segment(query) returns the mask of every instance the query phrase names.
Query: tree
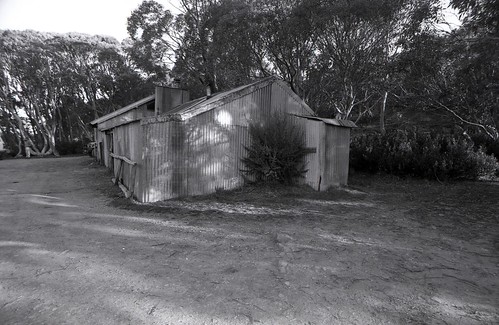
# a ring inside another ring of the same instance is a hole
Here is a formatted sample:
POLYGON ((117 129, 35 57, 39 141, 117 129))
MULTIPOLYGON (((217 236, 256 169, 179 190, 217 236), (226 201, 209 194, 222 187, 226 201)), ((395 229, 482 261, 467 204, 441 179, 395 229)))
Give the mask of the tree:
POLYGON ((3 123, 16 139, 18 150, 21 154, 22 142, 28 139, 34 144, 33 150, 35 155, 57 154, 56 142, 70 142, 92 137, 88 123, 93 119, 145 96, 152 91, 151 85, 143 80, 135 69, 129 65, 121 45, 114 39, 106 37, 71 33, 65 35, 30 31, 0 31, 0 109, 3 123))
POLYGON ((59 92, 56 84, 58 71, 53 65, 54 59, 48 53, 44 35, 40 33, 14 33, 4 32, 2 36, 2 70, 3 74, 2 93, 3 108, 7 110, 11 118, 15 119, 21 139, 28 139, 35 143, 36 138, 42 138, 44 147, 40 150, 35 145, 34 150, 35 155, 53 154, 58 155, 55 145, 56 119, 59 97, 59 92), (27 116, 21 119, 21 113, 27 116))
POLYGON ((248 82, 256 75, 252 56, 254 48, 252 42, 255 38, 250 4, 245 1, 201 1, 186 0, 181 1, 183 13, 177 17, 177 34, 181 36, 181 42, 176 51, 176 61, 172 74, 183 81, 195 95, 202 95, 205 88, 209 86, 213 92, 229 89, 248 82))
POLYGON ((323 25, 323 32, 319 39, 321 57, 314 75, 318 80, 311 84, 320 86, 315 88, 313 97, 319 99, 317 104, 326 115, 328 108, 332 107, 335 111, 328 113, 340 118, 352 118, 358 121, 366 115, 371 114, 373 108, 379 105, 382 125, 388 95, 394 83, 391 73, 391 68, 394 57, 403 50, 403 44, 420 34, 436 20, 439 7, 437 1, 388 1, 378 2, 358 0, 359 1, 336 1, 321 9, 323 25))
POLYGON ((411 42, 406 44, 403 52, 397 55, 397 78, 399 78, 398 101, 401 110, 417 112, 433 118, 433 124, 440 126, 457 127, 470 134, 483 134, 491 140, 497 140, 499 136, 498 128, 499 122, 498 99, 499 87, 499 76, 497 72, 499 67, 499 47, 493 36, 495 30, 494 19, 490 24, 488 19, 482 15, 480 10, 474 7, 475 2, 459 1, 460 9, 463 14, 472 16, 465 16, 463 26, 447 35, 426 33, 414 38, 411 42))
POLYGON ((160 4, 154 1, 146 1, 141 3, 137 9, 133 11, 127 22, 127 30, 133 42, 127 47, 127 51, 135 64, 142 71, 153 81, 165 81, 168 75, 168 64, 173 62, 173 56, 175 38, 173 25, 174 21, 173 15, 160 4))
POLYGON ((451 0, 452 7, 458 10, 463 19, 464 27, 475 33, 483 34, 494 37, 499 36, 499 2, 496 0, 451 0))

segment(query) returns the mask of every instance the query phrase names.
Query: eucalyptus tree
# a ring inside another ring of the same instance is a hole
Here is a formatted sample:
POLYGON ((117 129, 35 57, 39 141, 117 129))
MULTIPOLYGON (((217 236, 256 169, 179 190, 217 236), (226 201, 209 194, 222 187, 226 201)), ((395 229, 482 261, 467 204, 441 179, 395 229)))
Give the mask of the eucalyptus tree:
POLYGON ((430 28, 434 22, 438 21, 439 1, 431 0, 401 0, 369 1, 361 0, 347 1, 330 1, 320 9, 322 21, 321 33, 318 44, 320 56, 314 75, 315 81, 311 84, 320 86, 313 89, 314 97, 320 110, 340 118, 349 118, 358 121, 364 116, 373 114, 373 109, 379 107, 381 129, 384 130, 384 114, 387 102, 387 98, 397 81, 392 76, 392 66, 395 56, 404 50, 403 45, 430 28))
POLYGON ((0 35, 0 54, 1 76, 0 108, 2 112, 3 125, 8 125, 12 136, 16 137, 18 144, 29 138, 34 145, 34 155, 57 154, 56 142, 80 140, 91 137, 88 123, 93 119, 150 94, 152 88, 127 61, 122 45, 113 38, 72 33, 68 34, 57 34, 28 31, 2 31, 0 35))
POLYGON ((445 83, 444 93, 451 96, 446 96, 447 104, 439 103, 441 107, 451 114, 459 124, 470 127, 484 134, 494 141, 499 141, 499 2, 495 0, 452 0, 451 5, 458 10, 463 21, 463 26, 454 32, 449 39, 452 46, 448 47, 452 50, 452 64, 455 68, 450 75, 446 75, 448 83, 445 83))
POLYGON ((176 51, 176 63, 173 71, 175 75, 195 85, 208 86, 215 92, 232 88, 247 82, 258 75, 259 71, 253 61, 254 41, 257 37, 255 26, 251 12, 252 8, 247 1, 203 1, 181 0, 184 13, 178 17, 180 29, 178 31, 182 36, 182 43, 176 51))
POLYGON ((411 111, 421 115, 430 115, 434 119, 433 124, 466 130, 468 134, 481 134, 493 141, 499 140, 499 96, 499 48, 497 22, 491 8, 484 11, 489 1, 463 1, 453 1, 460 11, 464 22, 462 26, 447 34, 424 33, 405 44, 403 52, 398 54, 396 58, 397 75, 399 86, 396 92, 399 111, 411 111))
POLYGON ((175 16, 153 1, 144 1, 129 19, 129 31, 137 46, 144 49, 145 59, 150 57, 143 44, 150 44, 151 54, 157 44, 174 54, 173 77, 179 77, 197 96, 207 84, 215 91, 228 89, 257 77, 276 75, 287 81, 294 91, 309 102, 320 114, 358 120, 371 112, 379 104, 383 113, 391 83, 390 70, 394 55, 402 49, 402 44, 421 32, 433 21, 437 20, 438 0, 306 0, 180 0, 182 13, 175 16))
POLYGON ((60 90, 57 83, 59 72, 54 64, 55 60, 46 46, 47 34, 32 32, 12 32, 6 31, 2 33, 1 46, 1 55, 3 80, 1 97, 3 109, 7 111, 9 116, 14 119, 20 136, 24 139, 30 139, 35 144, 41 143, 37 139, 42 139, 43 147, 34 146, 33 150, 35 155, 56 154, 55 139, 57 127, 56 119, 60 100, 60 90))
POLYGON ((149 80, 156 81, 165 81, 168 76, 169 68, 173 61, 173 53, 175 49, 179 44, 174 26, 174 16, 160 4, 155 1, 144 0, 131 14, 127 21, 127 30, 132 42, 127 44, 126 50, 136 67, 146 75, 149 80))

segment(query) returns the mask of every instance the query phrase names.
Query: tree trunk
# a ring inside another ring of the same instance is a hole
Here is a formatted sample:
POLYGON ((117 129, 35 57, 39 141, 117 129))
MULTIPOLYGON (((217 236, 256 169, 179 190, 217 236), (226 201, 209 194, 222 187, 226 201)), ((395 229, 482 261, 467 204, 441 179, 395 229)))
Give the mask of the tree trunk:
POLYGON ((380 131, 383 136, 386 132, 385 125, 385 119, 386 105, 388 94, 388 93, 386 90, 383 95, 383 98, 380 107, 380 131))
POLYGON ((18 137, 18 152, 15 157, 17 158, 18 157, 22 157, 22 139, 19 135, 18 137))
POLYGON ((51 131, 49 134, 49 145, 52 152, 56 157, 59 157, 60 156, 56 148, 56 139, 57 123, 55 118, 54 117, 52 124, 52 129, 49 131, 51 131))
POLYGON ((47 137, 46 138, 45 134, 42 133, 44 144, 42 150, 42 155, 46 153, 48 148, 48 144, 47 137))

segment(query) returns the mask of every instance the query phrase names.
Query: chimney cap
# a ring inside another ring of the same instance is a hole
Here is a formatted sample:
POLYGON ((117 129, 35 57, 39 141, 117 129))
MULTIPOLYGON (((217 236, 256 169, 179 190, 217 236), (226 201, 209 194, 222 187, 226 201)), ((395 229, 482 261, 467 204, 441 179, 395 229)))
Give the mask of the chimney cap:
POLYGON ((172 83, 170 84, 162 82, 157 82, 153 83, 155 87, 167 88, 172 89, 177 89, 181 90, 188 91, 188 89, 180 87, 180 83, 177 87, 176 85, 172 83))
POLYGON ((206 96, 207 98, 211 98, 212 96, 212 92, 211 87, 212 86, 208 85, 206 87, 206 96))

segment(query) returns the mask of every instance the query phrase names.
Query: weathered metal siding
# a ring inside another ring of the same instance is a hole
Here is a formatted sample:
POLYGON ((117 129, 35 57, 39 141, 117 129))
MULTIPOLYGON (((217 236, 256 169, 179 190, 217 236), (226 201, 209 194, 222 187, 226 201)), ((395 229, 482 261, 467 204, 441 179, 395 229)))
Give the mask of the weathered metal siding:
POLYGON ((136 121, 142 117, 143 110, 145 109, 146 105, 142 105, 142 106, 112 118, 103 122, 99 123, 98 128, 100 130, 108 130, 117 127, 117 126, 129 123, 136 121))
POLYGON ((194 195, 205 194, 214 192, 218 189, 232 189, 242 184, 240 171, 243 167, 241 160, 245 152, 244 145, 249 145, 249 137, 247 127, 234 125, 221 125, 216 122, 211 122, 199 121, 194 120, 189 123, 186 129, 188 148, 187 156, 189 161, 187 175, 188 195, 194 195))
MULTIPOLYGON (((241 161, 246 154, 244 147, 250 144, 248 125, 252 122, 264 122, 278 111, 303 115, 311 114, 309 108, 305 105, 279 83, 272 83, 234 100, 224 101, 212 109, 183 121, 160 119, 150 119, 143 121, 139 131, 143 135, 142 160, 137 177, 142 180, 140 190, 136 190, 137 199, 144 202, 153 202, 177 197, 212 193, 219 189, 232 189, 242 184, 243 180, 240 171, 245 167, 241 161)), ((302 127, 305 132, 307 148, 316 148, 316 152, 306 156, 307 170, 304 182, 316 189, 324 190, 333 185, 346 184, 348 171, 349 129, 328 125, 322 121, 296 117, 293 121, 302 127)), ((118 139, 127 135, 115 133, 118 139)))
POLYGON ((102 149, 104 148, 104 140, 105 134, 97 129, 96 127, 94 130, 94 140, 96 144, 96 157, 97 161, 101 164, 104 164, 104 157, 103 155, 104 153, 102 149))
POLYGON ((290 90, 286 90, 278 83, 271 83, 244 96, 222 104, 214 109, 205 113, 195 116, 191 119, 196 119, 200 121, 199 123, 214 121, 223 125, 232 125, 247 126, 252 122, 263 122, 271 117, 274 112, 284 112, 294 114, 309 114, 309 112, 302 102, 298 101, 295 97, 290 95, 290 90))
POLYGON ((296 95, 290 94, 291 90, 285 89, 279 82, 275 82, 271 84, 272 89, 271 92, 271 108, 273 112, 284 112, 293 114, 306 115, 311 114, 304 105, 301 100, 297 100, 296 95))
POLYGON ((103 163, 103 158, 101 152, 101 148, 103 145, 102 132, 98 131, 98 129, 96 128, 94 128, 94 140, 96 144, 96 159, 101 163, 103 163))
POLYGON ((213 124, 218 125, 247 126, 254 121, 260 121, 265 117, 269 115, 271 108, 271 97, 272 85, 267 86, 259 89, 247 95, 226 103, 224 103, 212 110, 196 116, 190 119, 194 123, 198 125, 204 125, 213 124))
POLYGON ((166 199, 173 197, 173 192, 178 192, 183 193, 182 188, 186 186, 184 185, 181 176, 185 173, 186 157, 184 154, 185 143, 183 133, 183 122, 178 122, 173 121, 169 122, 149 123, 142 126, 144 139, 143 156, 143 167, 139 176, 144 180, 144 185, 141 189, 140 197, 142 202, 153 202, 166 199))
POLYGON ((297 118, 302 124, 305 130, 306 142, 306 146, 311 149, 315 149, 316 153, 310 153, 305 157, 307 172, 305 176, 304 182, 316 190, 326 190, 332 186, 347 185, 348 179, 349 157, 350 133, 350 128, 331 125, 321 122, 323 121, 303 118, 297 118))
POLYGON ((330 187, 330 186, 347 185, 348 180, 349 158, 350 136, 350 128, 338 127, 329 125, 325 125, 326 141, 326 150, 327 154, 325 158, 325 186, 330 187))
POLYGON ((155 113, 160 114, 166 113, 173 108, 189 101, 189 92, 183 89, 166 87, 156 86, 155 93, 155 113))
POLYGON ((304 182, 316 190, 320 190, 322 178, 323 159, 319 155, 324 153, 324 137, 325 137, 323 125, 324 123, 320 121, 299 118, 302 122, 301 124, 304 130, 306 139, 306 147, 310 149, 315 149, 315 152, 307 154, 305 158, 306 167, 307 171, 305 175, 304 182))
MULTIPOLYGON (((94 132, 95 140, 97 144, 97 160, 116 173, 118 170, 118 161, 110 156, 110 149, 115 154, 126 157, 140 165, 142 158, 142 129, 140 125, 140 120, 143 116, 148 114, 147 103, 143 104, 114 117, 98 123, 94 132)), ((134 192, 141 191, 141 179, 138 174, 141 166, 137 166, 137 172, 134 183, 135 184, 131 184, 132 176, 132 168, 128 164, 124 163, 123 168, 123 182, 129 189, 134 188, 134 192)), ((155 114, 153 110, 151 114, 155 114)))
POLYGON ((109 131, 105 131, 107 132, 101 132, 103 139, 103 159, 102 163, 107 167, 109 168, 109 145, 110 145, 108 139, 109 141, 109 137, 108 135, 109 131))
POLYGON ((221 125, 220 123, 193 119, 187 122, 172 121, 168 122, 149 123, 143 124, 144 140, 144 163, 143 167, 144 187, 142 193, 141 200, 145 202, 152 202, 177 197, 212 193, 219 189, 233 189, 241 184, 240 170, 242 166, 240 159, 244 152, 244 145, 250 143, 247 128, 242 126, 221 125))
MULTIPOLYGON (((140 169, 142 164, 142 130, 139 121, 119 126, 113 129, 113 152, 119 156, 123 156, 137 163, 138 164, 137 169, 140 169)), ((138 177, 138 170, 136 176, 131 175, 134 171, 132 167, 128 163, 123 163, 123 171, 122 175, 123 179, 123 184, 129 189, 133 189, 139 193, 140 193, 140 177, 138 177), (132 185, 132 180, 134 181, 132 185)), ((114 173, 118 171, 119 162, 117 159, 113 159, 114 163, 114 173)))
MULTIPOLYGON (((193 117, 183 122, 178 121, 160 122, 150 121, 143 123, 144 145, 144 163, 140 177, 144 179, 144 186, 140 199, 145 202, 152 202, 182 196, 205 194, 214 192, 218 189, 232 189, 241 185, 243 181, 240 171, 245 167, 241 161, 246 153, 245 146, 249 146, 250 140, 248 126, 251 122, 263 122, 269 118, 274 111, 279 111, 300 114, 308 113, 307 109, 298 101, 290 96, 280 85, 270 84, 246 95, 227 102, 223 102, 214 109, 193 117)), ((306 121, 297 120, 302 126, 306 121)))

